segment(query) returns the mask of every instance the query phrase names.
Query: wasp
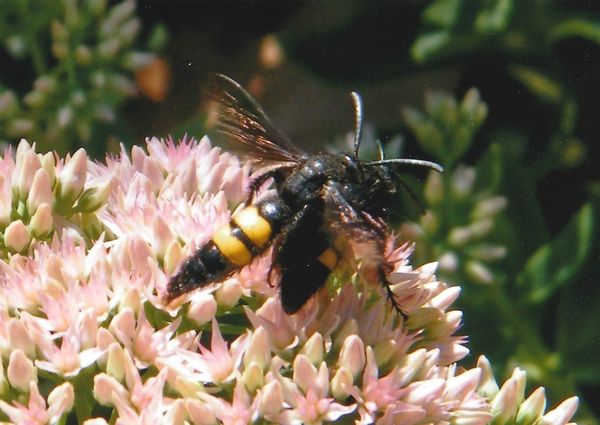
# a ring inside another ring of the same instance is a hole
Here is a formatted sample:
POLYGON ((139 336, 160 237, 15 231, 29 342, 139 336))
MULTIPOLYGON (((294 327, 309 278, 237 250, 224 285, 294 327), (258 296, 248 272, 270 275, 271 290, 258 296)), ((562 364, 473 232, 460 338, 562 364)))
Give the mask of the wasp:
POLYGON ((274 126, 256 100, 238 83, 222 74, 213 78, 210 100, 214 113, 213 126, 215 131, 230 142, 247 157, 255 169, 246 202, 234 213, 230 222, 216 231, 209 242, 195 251, 168 282, 165 301, 169 302, 185 293, 218 281, 251 262, 253 258, 272 247, 272 265, 269 273, 276 271, 282 307, 287 314, 295 314, 322 287, 340 260, 342 245, 353 241, 367 247, 360 255, 361 259, 375 265, 378 279, 384 287, 393 307, 405 318, 386 277, 390 269, 384 258, 385 241, 389 228, 399 224, 401 208, 400 191, 408 189, 400 177, 400 171, 407 166, 425 167, 441 172, 441 166, 432 162, 413 159, 384 159, 380 148, 380 160, 364 161, 358 158, 362 129, 362 102, 358 93, 352 92, 355 112, 354 150, 352 154, 336 154, 325 152, 309 154, 299 149, 274 126), (275 190, 257 199, 257 191, 271 180, 275 190))

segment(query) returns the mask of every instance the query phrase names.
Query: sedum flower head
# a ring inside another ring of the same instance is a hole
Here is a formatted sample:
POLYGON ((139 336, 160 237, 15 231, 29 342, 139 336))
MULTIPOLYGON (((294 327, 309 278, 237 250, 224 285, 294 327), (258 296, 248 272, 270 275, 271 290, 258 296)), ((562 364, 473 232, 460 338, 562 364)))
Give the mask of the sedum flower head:
POLYGON ((36 153, 34 147, 23 141, 16 151, 7 150, 0 162, 0 186, 7 198, 0 271, 0 420, 16 423, 64 423, 71 420, 89 424, 117 423, 122 424, 158 423, 231 424, 254 423, 314 424, 341 421, 358 423, 407 424, 568 423, 578 401, 570 398, 546 414, 543 389, 524 397, 525 374, 519 370, 499 388, 484 357, 470 370, 455 364, 468 354, 464 337, 457 334, 463 315, 451 307, 461 290, 436 279, 437 262, 414 268, 409 261, 412 245, 389 246, 387 260, 394 266, 389 276, 393 291, 409 319, 405 320, 392 310, 382 288, 353 273, 352 265, 335 272, 328 285, 294 316, 285 314, 267 278, 270 259, 268 254, 223 281, 189 294, 175 305, 164 306, 161 299, 171 274, 194 249, 206 242, 220 225, 228 222, 231 210, 243 200, 250 172, 234 157, 211 147, 209 141, 148 139, 145 150, 138 147, 106 160, 106 164, 91 163, 83 151, 65 159, 36 153), (25 159, 37 167, 30 180, 16 164, 25 159), (17 244, 23 234, 30 234, 26 243, 17 244), (48 216, 50 227, 39 224, 48 216))

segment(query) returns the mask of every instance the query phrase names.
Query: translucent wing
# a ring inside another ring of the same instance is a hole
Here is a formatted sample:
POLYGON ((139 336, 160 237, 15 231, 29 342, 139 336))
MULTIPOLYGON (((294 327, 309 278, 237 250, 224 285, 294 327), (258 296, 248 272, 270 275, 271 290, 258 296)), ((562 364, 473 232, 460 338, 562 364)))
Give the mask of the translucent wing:
POLYGON ((207 91, 209 116, 207 122, 208 130, 212 130, 234 148, 247 156, 249 160, 258 161, 271 161, 293 163, 300 163, 305 154, 276 129, 256 100, 238 83, 226 76, 218 74, 211 79, 207 91))

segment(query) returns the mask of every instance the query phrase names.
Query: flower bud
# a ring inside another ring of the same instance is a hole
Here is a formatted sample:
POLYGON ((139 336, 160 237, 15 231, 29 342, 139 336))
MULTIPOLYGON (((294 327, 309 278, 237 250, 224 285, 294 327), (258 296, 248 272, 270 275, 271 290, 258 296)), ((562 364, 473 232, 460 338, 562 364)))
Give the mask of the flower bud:
POLYGON ((478 202, 475 207, 471 215, 474 220, 492 217, 503 211, 506 207, 508 202, 505 196, 495 196, 494 197, 488 198, 478 202))
POLYGON ((494 276, 490 269, 482 263, 478 261, 468 261, 465 265, 465 271, 470 278, 476 283, 487 285, 494 283, 494 276))
POLYGON ((398 351, 398 344, 394 339, 389 339, 381 342, 374 347, 374 353, 377 365, 380 369, 388 365, 388 364, 393 357, 398 351))
POLYGON ((47 172, 43 168, 39 168, 35 173, 30 191, 27 196, 27 209, 30 215, 34 215, 39 206, 44 203, 53 206, 55 199, 52 191, 50 178, 47 172))
POLYGON ((32 341, 26 328, 22 321, 15 318, 10 318, 8 324, 7 329, 9 346, 13 349, 21 349, 25 355, 31 358, 35 357, 35 345, 32 341))
POLYGON ((73 118, 73 110, 71 106, 69 105, 65 105, 59 109, 56 121, 57 121, 59 129, 60 128, 66 128, 72 122, 73 118))
POLYGON ((192 295, 187 313, 187 317, 192 320, 198 325, 201 325, 211 321, 214 318, 217 311, 217 303, 212 294, 204 293, 199 293, 192 295))
POLYGON ((120 382, 123 382, 125 375, 125 360, 123 350, 118 343, 113 343, 109 348, 108 353, 108 357, 106 369, 106 373, 120 382))
POLYGON ((217 424, 217 420, 212 410, 209 405, 197 399, 187 398, 185 401, 185 407, 190 419, 193 424, 198 425, 210 425, 217 424))
POLYGON ((249 367, 253 363, 259 367, 262 374, 268 367, 271 360, 271 351, 267 333, 264 327, 260 326, 253 332, 243 357, 243 362, 245 367, 249 367))
POLYGON ((324 354, 324 350, 323 339, 321 333, 315 332, 306 342, 302 348, 300 353, 306 355, 313 365, 320 364, 323 360, 324 354))
POLYGON ((128 396, 128 392, 116 379, 104 373, 100 373, 94 377, 94 390, 93 388, 94 398, 102 405, 111 405, 113 401, 113 397, 117 397, 125 400, 128 396))
POLYGON ((339 366, 344 367, 352 373, 354 380, 363 371, 366 361, 364 344, 358 335, 349 335, 345 340, 340 353, 339 360, 339 366))
POLYGON ((540 420, 539 425, 563 425, 567 423, 575 413, 577 409, 579 400, 578 397, 574 396, 565 400, 557 407, 544 415, 540 420))
POLYGON ((545 391, 543 387, 539 387, 520 405, 515 422, 518 425, 525 425, 535 423, 542 415, 546 406, 545 391))
POLYGON ((459 166, 454 173, 452 177, 452 189, 456 198, 463 199, 470 194, 471 194, 476 177, 476 173, 475 169, 471 167, 459 166))
POLYGON ((47 399, 49 410, 53 412, 56 417, 59 417, 65 413, 70 411, 73 407, 74 401, 74 391, 73 387, 70 383, 66 382, 58 386, 53 389, 48 396, 47 399))
POLYGON ((176 239, 173 239, 165 251, 163 262, 164 264, 165 272, 168 274, 174 274, 182 260, 182 251, 181 247, 179 243, 176 239))
POLYGON ((133 43, 139 32, 141 27, 141 23, 140 19, 136 18, 131 18, 122 25, 119 31, 118 35, 121 40, 121 42, 125 44, 129 44, 133 43))
POLYGON ((91 62, 92 56, 92 51, 89 46, 83 45, 79 45, 75 50, 75 59, 79 65, 87 65, 91 62))
POLYGON ((49 177, 51 182, 55 179, 56 175, 56 165, 55 156, 53 152, 49 152, 43 155, 42 155, 40 160, 42 168, 46 171, 49 177))
POLYGON ((295 359, 293 365, 293 380, 298 386, 302 391, 306 393, 315 383, 318 374, 317 369, 310 361, 305 355, 298 354, 295 359))
POLYGON ((25 199, 29 193, 36 173, 41 167, 41 162, 33 147, 31 149, 25 139, 22 139, 17 149, 15 168, 15 171, 13 175, 13 188, 17 190, 21 199, 25 199))
POLYGON ((4 90, 0 95, 0 119, 4 119, 8 118, 13 115, 18 111, 18 104, 14 92, 10 90, 4 90))
POLYGON ((217 291, 215 295, 218 305, 228 308, 234 307, 238 303, 240 298, 242 294, 242 287, 240 283, 235 279, 228 279, 223 282, 221 286, 217 291))
POLYGON ((88 419, 83 422, 83 425, 108 425, 108 423, 104 418, 98 417, 99 418, 94 418, 88 419))
POLYGON ((13 137, 17 137, 30 134, 34 130, 35 126, 34 122, 29 119, 20 118, 16 118, 9 121, 6 127, 6 131, 8 135, 13 137))
POLYGON ((443 181, 441 175, 435 172, 431 172, 428 177, 426 183, 424 191, 425 198, 427 201, 428 205, 436 205, 440 204, 443 199, 444 195, 443 181))
POLYGON ((43 239, 50 235, 53 229, 53 223, 52 209, 50 205, 46 203, 42 203, 44 204, 40 204, 30 221, 29 226, 32 235, 38 239, 43 239))
POLYGON ((198 392, 205 392, 204 386, 195 378, 191 376, 178 375, 176 371, 176 375, 173 379, 169 380, 169 384, 173 387, 173 389, 183 396, 186 397, 196 397, 198 392))
POLYGON ((25 354, 21 349, 16 349, 11 352, 7 369, 7 377, 12 387, 22 392, 27 392, 29 389, 29 385, 31 381, 37 383, 37 373, 33 363, 25 354))
POLYGON ((407 383, 414 379, 419 374, 421 370, 430 370, 426 367, 427 357, 427 349, 419 349, 402 357, 399 363, 398 376, 403 382, 407 383))
POLYGON ((83 192, 77 201, 75 208, 78 211, 86 213, 90 213, 95 211, 104 205, 110 194, 112 187, 112 179, 107 179, 95 187, 91 187, 83 192))
POLYGON ((253 393, 264 385, 264 376, 262 371, 260 367, 257 363, 252 362, 245 368, 242 377, 243 382, 248 392, 253 393))
POLYGON ((76 199, 81 195, 87 176, 87 164, 88 160, 86 151, 81 147, 71 158, 70 157, 58 175, 57 191, 56 195, 60 203, 65 205, 66 208, 70 208, 76 199))
POLYGON ((79 215, 82 227, 83 230, 86 236, 92 240, 97 240, 105 229, 102 223, 96 214, 92 213, 83 213, 79 215))
POLYGON ((349 395, 348 389, 352 388, 353 382, 353 376, 351 372, 344 367, 340 367, 337 371, 333 378, 331 382, 331 392, 334 398, 338 400, 345 400, 349 395))
POLYGON ((507 249, 503 246, 490 244, 486 243, 482 243, 472 247, 470 251, 471 258, 478 260, 489 262, 490 261, 495 261, 501 259, 505 257, 507 253, 507 249))
MULTIPOLYGON (((5 227, 11 222, 12 204, 12 199, 10 192, 9 192, 6 197, 0 197, 0 227, 5 227)), ((1 176, 0 179, 1 181, 1 176)))
POLYGON ((435 308, 427 307, 422 307, 411 313, 406 323, 407 327, 410 329, 417 329, 422 328, 435 321, 441 318, 442 314, 439 309, 435 308))
POLYGON ((277 415, 281 410, 284 402, 281 384, 278 381, 274 380, 264 386, 261 392, 261 396, 258 408, 260 415, 264 418, 266 418, 270 415, 277 415))
POLYGON ((468 227, 468 229, 473 238, 482 238, 487 236, 493 229, 494 225, 494 221, 490 218, 483 218, 471 223, 468 227))
POLYGON ((494 377, 492 368, 490 363, 488 359, 484 356, 479 356, 477 363, 477 367, 482 370, 482 374, 478 391, 482 396, 491 399, 496 396, 499 390, 498 385, 494 377))
POLYGON ((5 246, 13 252, 21 252, 25 250, 31 240, 31 235, 28 229, 21 220, 17 220, 10 223, 5 230, 4 235, 4 242, 5 246))
POLYGON ((175 239, 174 235, 166 221, 162 216, 158 215, 153 219, 153 237, 152 246, 155 253, 158 258, 163 258, 171 242, 175 239))
POLYGON ((495 425, 503 425, 507 423, 515 416, 517 408, 517 394, 518 384, 516 379, 511 378, 506 381, 497 394, 491 402, 490 411, 494 418, 493 423, 495 425))

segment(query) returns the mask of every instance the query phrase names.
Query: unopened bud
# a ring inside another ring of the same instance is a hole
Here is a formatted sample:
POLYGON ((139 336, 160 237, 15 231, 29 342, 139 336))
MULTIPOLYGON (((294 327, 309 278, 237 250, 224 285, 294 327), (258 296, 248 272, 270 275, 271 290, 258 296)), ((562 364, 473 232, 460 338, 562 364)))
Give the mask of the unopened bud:
POLYGON ((235 279, 228 279, 223 282, 221 286, 217 291, 215 295, 218 304, 225 307, 230 308, 235 306, 238 302, 242 294, 242 287, 240 283, 235 279))
POLYGON ((321 334, 316 331, 306 342, 302 348, 301 353, 307 356, 313 365, 319 364, 323 361, 324 351, 323 338, 321 334))
POLYGON ((245 368, 242 377, 243 382, 248 392, 253 393, 264 385, 264 376, 262 371, 259 365, 253 362, 245 368))
POLYGON ((42 203, 37 209, 35 213, 31 219, 29 224, 29 228, 33 236, 38 239, 44 239, 49 236, 53 229, 53 223, 52 209, 50 205, 46 203, 42 203))
POLYGON ((199 293, 192 295, 187 313, 187 317, 192 320, 198 325, 201 325, 209 322, 213 320, 217 311, 217 303, 212 294, 204 293, 199 292, 199 293))
POLYGON ((37 373, 33 363, 25 354, 22 350, 16 349, 11 352, 7 369, 7 374, 8 380, 12 387, 22 392, 27 392, 31 381, 37 382, 37 373))
POLYGON ((534 423, 543 415, 546 405, 545 391, 543 387, 539 387, 520 405, 515 422, 518 425, 525 425, 534 423))
POLYGON ((55 199, 52 190, 50 177, 44 168, 39 168, 35 173, 31 187, 31 189, 27 196, 27 209, 30 215, 34 215, 39 206, 44 203, 52 207, 54 204, 55 199))
POLYGON ((188 398, 185 401, 185 407, 188 414, 192 423, 196 425, 209 425, 218 424, 217 420, 213 412, 209 406, 201 401, 196 399, 188 398))
POLYGON ((271 360, 271 351, 267 333, 264 327, 259 326, 252 334, 243 358, 243 362, 246 367, 253 363, 259 366, 262 373, 266 370, 271 360))
POLYGON ((47 398, 49 410, 56 413, 56 416, 60 416, 64 413, 71 411, 74 403, 74 390, 72 384, 68 382, 66 382, 53 389, 50 393, 47 398))
POLYGON ((351 372, 345 368, 343 367, 338 369, 331 382, 331 391, 334 398, 338 400, 344 400, 350 395, 348 390, 352 388, 353 382, 353 376, 351 372))
POLYGON ((21 199, 25 199, 31 189, 36 171, 41 168, 41 163, 33 148, 29 148, 27 142, 23 139, 19 145, 16 157, 15 172, 13 175, 13 187, 19 192, 21 199))
POLYGON ((88 160, 86 151, 82 148, 81 148, 70 158, 67 161, 65 165, 58 175, 57 194, 56 194, 62 204, 69 208, 73 205, 74 201, 81 195, 87 176, 87 164, 88 160))
POLYGON ((258 409, 262 417, 266 417, 270 415, 276 415, 282 410, 284 401, 283 397, 283 393, 281 385, 278 381, 274 380, 264 386, 261 393, 261 397, 258 409))
POLYGON ((549 425, 566 424, 575 413, 577 409, 579 400, 578 397, 574 396, 563 401, 559 406, 552 410, 546 413, 541 419, 539 423, 541 425, 549 425))
POLYGON ((364 344, 358 335, 349 335, 345 340, 340 353, 339 360, 339 365, 344 367, 352 373, 354 379, 356 379, 358 375, 362 373, 366 361, 364 344))
POLYGON ((85 213, 90 213, 95 211, 105 204, 111 191, 112 185, 112 179, 108 179, 95 187, 92 187, 84 191, 79 198, 75 207, 76 210, 85 213))
POLYGON ((28 245, 31 240, 31 235, 28 229, 21 220, 17 220, 10 223, 5 230, 4 235, 4 242, 5 246, 13 252, 19 253, 24 251, 28 245))

